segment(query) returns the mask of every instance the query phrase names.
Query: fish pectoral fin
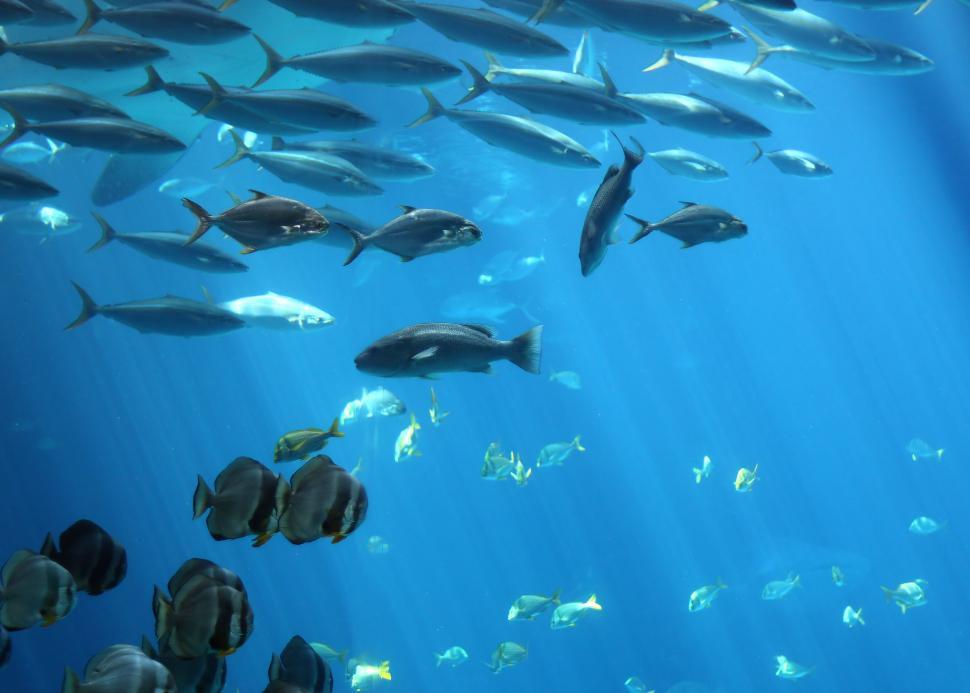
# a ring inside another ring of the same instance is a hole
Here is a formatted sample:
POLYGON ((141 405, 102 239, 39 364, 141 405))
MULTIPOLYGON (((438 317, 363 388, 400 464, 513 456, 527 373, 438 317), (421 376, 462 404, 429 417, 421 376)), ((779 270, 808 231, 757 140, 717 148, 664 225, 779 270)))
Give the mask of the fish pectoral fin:
POLYGON ((240 250, 240 254, 247 255, 256 252, 256 249, 252 247, 246 247, 240 250))
POLYGON ((439 348, 438 346, 433 346, 419 352, 411 357, 411 361, 417 361, 430 358, 434 356, 438 352, 439 348))
POLYGON ((400 259, 402 263, 407 263, 412 261, 416 258, 407 256, 402 256, 400 259))
POLYGON ((470 372, 482 373, 490 375, 493 374, 493 370, 492 365, 489 363, 476 368, 470 369, 470 372))

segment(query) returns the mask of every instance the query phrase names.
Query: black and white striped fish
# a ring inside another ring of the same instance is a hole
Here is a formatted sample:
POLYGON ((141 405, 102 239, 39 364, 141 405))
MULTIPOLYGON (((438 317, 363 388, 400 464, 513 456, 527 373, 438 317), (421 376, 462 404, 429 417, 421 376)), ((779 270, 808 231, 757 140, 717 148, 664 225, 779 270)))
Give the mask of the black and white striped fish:
POLYGON ((365 520, 368 504, 367 493, 360 481, 343 468, 335 464, 329 457, 322 455, 313 458, 292 476, 289 504, 280 519, 279 530, 291 543, 300 544, 314 541, 325 536, 332 537, 332 543, 338 543, 348 536, 365 520))
POLYGON ((278 530, 278 520, 284 509, 289 492, 289 486, 286 480, 255 460, 247 457, 239 457, 223 470, 216 479, 214 493, 200 475, 193 498, 194 520, 211 509, 206 521, 210 534, 218 541, 256 535, 254 546, 263 546, 278 530))
POLYGON ((79 591, 84 591, 91 595, 98 595, 119 585, 127 574, 127 558, 126 549, 101 527, 90 520, 82 519, 72 525, 60 535, 59 548, 55 545, 52 534, 48 534, 41 549, 40 553, 59 564, 71 573, 79 591))
POLYGON ((269 669, 270 682, 286 682, 310 693, 331 693, 333 688, 333 674, 328 664, 300 635, 293 636, 279 656, 274 653, 269 669))
POLYGON ((0 625, 11 631, 22 630, 41 623, 48 626, 63 618, 72 611, 76 602, 76 587, 74 579, 67 570, 47 557, 28 550, 20 550, 13 554, 2 569, 2 585, 0 589, 0 625))
POLYGON ((172 675, 163 665, 147 656, 139 647, 128 645, 114 645, 107 648, 92 658, 86 665, 83 682, 73 670, 67 667, 61 693, 177 693, 178 689, 172 675))

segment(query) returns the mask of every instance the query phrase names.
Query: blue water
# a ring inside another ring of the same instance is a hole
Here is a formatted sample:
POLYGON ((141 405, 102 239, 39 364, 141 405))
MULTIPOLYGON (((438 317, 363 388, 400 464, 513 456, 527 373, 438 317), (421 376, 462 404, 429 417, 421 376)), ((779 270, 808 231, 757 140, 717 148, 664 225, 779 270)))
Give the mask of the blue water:
MULTIPOLYGON (((331 199, 281 182, 248 162, 213 172, 230 151, 209 122, 187 156, 166 177, 201 177, 219 184, 199 199, 213 211, 230 206, 222 191, 252 188, 345 207, 378 224, 396 214, 396 204, 437 207, 478 219, 486 239, 476 246, 406 264, 375 254, 343 269, 340 250, 309 243, 247 256, 248 274, 206 275, 152 260, 118 244, 86 255, 97 234, 88 197, 105 155, 76 149, 30 169, 64 191, 54 203, 82 220, 80 232, 46 241, 7 232, 1 240, 3 405, 0 555, 5 556, 87 516, 128 547, 129 573, 121 587, 96 598, 81 594, 74 612, 51 628, 14 633, 13 661, 0 673, 1 691, 58 691, 64 666, 78 670, 101 648, 152 634, 151 594, 190 556, 208 557, 243 577, 255 614, 255 634, 230 660, 227 690, 262 691, 271 654, 295 633, 392 667, 387 693, 619 692, 630 675, 661 692, 687 680, 724 693, 784 690, 865 692, 970 691, 967 580, 968 339, 970 92, 970 7, 939 0, 924 14, 859 12, 816 1, 804 5, 857 32, 905 44, 934 58, 936 70, 917 77, 889 78, 831 72, 775 58, 767 64, 811 98, 818 112, 802 115, 766 110, 703 86, 697 88, 764 120, 775 131, 769 145, 813 151, 832 165, 836 175, 819 181, 783 176, 766 161, 748 167, 749 142, 708 139, 652 123, 622 130, 653 150, 684 145, 726 164, 730 180, 708 185, 670 176, 648 160, 637 172, 628 212, 656 221, 689 200, 725 207, 749 223, 747 238, 685 250, 657 233, 633 246, 615 246, 592 278, 581 278, 576 253, 584 211, 575 198, 596 188, 603 171, 551 168, 487 146, 443 119, 410 131, 403 127, 425 110, 416 91, 329 84, 325 89, 380 117, 381 127, 360 137, 417 151, 438 169, 434 178, 385 185, 379 199, 331 199), (210 481, 237 455, 270 463, 276 438, 291 429, 328 424, 347 401, 383 383, 421 420, 420 457, 393 464, 393 443, 405 417, 354 423, 326 452, 348 469, 360 458, 371 507, 365 524, 345 543, 294 546, 279 537, 257 550, 246 541, 214 542, 190 508, 198 473, 210 481), (439 429, 427 422, 428 381, 382 381, 355 371, 353 357, 374 339, 412 323, 441 319, 441 304, 454 293, 478 291, 476 278, 493 256, 508 248, 547 258, 530 278, 495 289, 501 299, 521 305, 495 327, 508 339, 540 321, 545 325, 543 375, 535 377, 503 362, 492 376, 451 373, 433 384, 449 417, 439 429), (193 340, 138 333, 101 317, 65 333, 79 306, 70 279, 103 304, 170 294, 198 298, 202 283, 219 301, 272 291, 320 305, 338 319, 333 327, 307 334, 249 330, 193 340), (533 462, 541 446, 579 435, 587 449, 558 468, 537 470, 526 488, 480 478, 481 457, 491 440, 533 462), (570 602, 596 594, 604 608, 567 631, 550 631, 546 615, 529 624, 506 621, 509 606, 520 594, 548 594, 558 587, 570 602), (928 581, 928 604, 903 615, 879 591, 919 577, 928 581), (482 665, 503 639, 529 646, 528 661, 496 676, 482 665), (729 586, 708 611, 688 613, 688 595, 720 576, 729 586), (778 603, 760 600, 761 587, 793 570, 805 585, 778 603), (774 677, 774 656, 781 654, 816 670, 796 683, 774 677), (942 462, 912 462, 904 446, 916 436, 946 450, 942 462), (457 669, 436 669, 433 654, 453 645, 466 647, 471 660, 457 669), (920 514, 950 522, 940 535, 915 537, 906 528, 920 514), (736 470, 758 464, 762 478, 749 495, 733 491, 736 470), (547 379, 554 368, 580 372, 583 390, 570 391, 547 379), (696 486, 690 471, 706 453, 716 465, 710 478, 696 486), (867 625, 847 630, 840 615, 847 604, 863 610, 867 625), (366 551, 372 534, 390 543, 386 556, 366 551), (847 583, 840 590, 828 575, 833 563, 844 567, 847 583), (489 204, 512 217, 512 226, 488 219, 489 204)), ((640 74, 660 51, 628 38, 593 31, 597 50, 624 91, 688 91, 688 77, 680 67, 640 74)), ((101 211, 119 231, 191 229, 191 216, 155 186, 101 211)), ((272 9, 262 27, 284 54, 352 42, 361 36, 272 9), (287 49, 289 34, 310 47, 287 49)), ((143 80, 135 70, 111 75, 63 73, 142 116, 206 125, 164 97, 142 113, 119 93, 143 80)), ((254 80, 263 65, 254 41, 247 39, 212 50, 218 77, 231 84, 254 80)), ((482 65, 481 53, 416 24, 398 30, 394 42, 482 65)), ((4 55, 0 87, 63 77, 4 55)), ((604 139, 602 130, 540 117, 590 147, 604 139)), ((187 81, 200 64, 174 48, 165 71, 187 81)), ((13 40, 68 32, 7 27, 13 40)), ((433 90, 452 104, 464 89, 454 82, 433 90)), ((231 253, 239 246, 214 230, 206 239, 231 253)), ((479 105, 520 114, 511 103, 489 96, 479 105)), ((612 141, 594 153, 608 163, 621 157, 612 141)), ((317 83, 293 72, 271 87, 317 83)), ((572 48, 578 31, 547 28, 572 48)), ((750 45, 717 52, 738 59, 751 57, 750 45)), ((232 15, 246 22, 256 10, 241 2, 232 15)), ((337 666, 335 690, 350 690, 337 666)), ((541 65, 568 70, 567 58, 541 65)))

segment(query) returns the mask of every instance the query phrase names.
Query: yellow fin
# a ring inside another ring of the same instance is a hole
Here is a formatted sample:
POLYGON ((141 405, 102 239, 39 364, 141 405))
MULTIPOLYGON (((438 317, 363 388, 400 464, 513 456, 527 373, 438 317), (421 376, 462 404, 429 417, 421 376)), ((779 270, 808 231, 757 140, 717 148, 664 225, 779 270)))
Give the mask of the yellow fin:
POLYGON ((386 660, 379 665, 379 677, 383 680, 392 680, 390 669, 390 662, 386 660))

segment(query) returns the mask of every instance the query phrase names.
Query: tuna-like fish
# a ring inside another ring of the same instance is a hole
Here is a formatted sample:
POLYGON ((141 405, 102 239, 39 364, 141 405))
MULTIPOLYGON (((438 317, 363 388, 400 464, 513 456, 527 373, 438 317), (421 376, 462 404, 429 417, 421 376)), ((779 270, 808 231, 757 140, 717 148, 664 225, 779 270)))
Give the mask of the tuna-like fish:
POLYGON ((108 532, 90 520, 83 519, 76 522, 59 535, 59 548, 54 542, 52 534, 48 534, 39 553, 54 561, 70 572, 75 582, 77 590, 86 592, 93 597, 118 586, 124 579, 127 573, 127 553, 125 547, 114 539, 108 532))
POLYGON ((68 10, 53 0, 17 0, 33 12, 32 16, 22 23, 32 26, 40 26, 45 27, 72 24, 76 21, 76 17, 68 10))
POLYGON ((348 161, 337 156, 321 153, 279 151, 257 152, 249 149, 235 131, 230 130, 235 146, 235 153, 216 168, 225 168, 247 158, 284 181, 332 195, 354 197, 379 195, 384 191, 359 169, 348 161))
POLYGON ((29 7, 18 0, 0 0, 0 21, 4 24, 12 24, 26 22, 33 18, 34 13, 29 7))
POLYGON ((187 242, 194 243, 213 226, 217 226, 245 247, 242 253, 247 254, 255 251, 288 245, 318 237, 328 232, 329 223, 318 211, 301 202, 292 199, 269 195, 259 191, 251 190, 254 196, 251 200, 240 203, 218 215, 211 215, 199 205, 183 197, 183 205, 198 217, 198 226, 187 242))
POLYGON ((177 43, 206 45, 222 43, 242 37, 250 33, 249 27, 222 14, 216 9, 201 2, 172 0, 141 3, 128 7, 102 9, 92 0, 84 0, 87 16, 78 33, 83 34, 100 21, 110 22, 145 37, 161 39, 177 43))
POLYGON ((86 665, 83 681, 70 667, 66 668, 62 688, 63 693, 106 693, 110 691, 151 691, 155 693, 177 693, 176 681, 164 665, 148 656, 141 648, 130 645, 113 645, 104 650, 90 660, 86 665))
POLYGON ((173 232, 118 233, 105 219, 95 212, 91 212, 103 231, 100 239, 87 250, 92 252, 103 247, 112 241, 116 241, 150 257, 197 270, 216 273, 227 273, 244 272, 248 270, 248 266, 214 247, 201 243, 185 246, 189 236, 183 233, 173 232))
POLYGON ((418 209, 408 206, 401 206, 404 213, 367 235, 353 229, 347 229, 354 241, 354 248, 343 264, 348 266, 367 246, 371 245, 398 256, 406 263, 418 257, 448 251, 461 247, 475 244, 482 239, 482 232, 474 223, 454 213, 433 209, 418 209))
MULTIPOLYGON (((370 28, 392 28, 414 21, 412 16, 390 0, 327 0, 323 2, 316 0, 270 0, 275 4, 299 16, 308 17, 346 26, 370 28)), ((225 9, 233 4, 237 0, 231 0, 224 3, 221 9, 225 9)))
POLYGON ((589 75, 556 70, 528 68, 513 68, 505 67, 495 55, 486 51, 485 56, 488 63, 488 69, 485 75, 485 79, 490 82, 499 77, 513 77, 520 81, 559 84, 565 84, 595 91, 601 91, 605 89, 604 84, 589 75))
POLYGON ((758 143, 753 142, 756 151, 749 163, 756 162, 764 156, 780 171, 785 174, 810 178, 826 177, 833 174, 832 168, 826 163, 814 155, 803 151, 792 149, 783 149, 765 153, 758 143))
POLYGON ((296 331, 308 331, 320 329, 333 324, 335 320, 333 316, 320 308, 296 299, 270 292, 261 295, 244 297, 220 303, 220 307, 229 311, 244 320, 248 326, 279 330, 296 331))
POLYGON ((121 153, 166 154, 186 150, 186 145, 170 134, 153 126, 126 118, 100 117, 88 117, 69 120, 38 123, 29 123, 15 111, 8 111, 14 122, 14 126, 9 136, 0 143, 0 149, 29 133, 37 133, 76 146, 121 153))
POLYGON ((401 47, 367 42, 354 46, 340 48, 304 55, 285 58, 274 50, 265 40, 255 36, 266 55, 266 69, 252 87, 263 84, 285 67, 296 69, 339 82, 357 82, 396 86, 416 86, 432 84, 456 78, 462 73, 457 67, 431 54, 401 47))
POLYGON ((68 38, 47 40, 26 43, 8 44, 0 37, 0 56, 8 52, 30 61, 45 64, 58 69, 85 69, 110 71, 142 66, 168 56, 168 50, 147 41, 130 37, 88 34, 68 38))
POLYGON ((83 324, 96 315, 102 315, 144 333, 154 333, 181 336, 199 336, 219 334, 241 328, 245 322, 227 310, 203 303, 169 295, 161 298, 141 300, 109 305, 98 305, 83 288, 72 282, 82 301, 82 308, 79 315, 66 329, 73 329, 83 324))
POLYGON ((723 180, 729 176, 727 170, 719 163, 709 158, 692 151, 681 148, 672 149, 649 153, 648 156, 669 173, 701 181, 712 181, 723 180))
POLYGON ((294 689, 308 693, 331 693, 333 686, 333 677, 332 672, 325 659, 318 654, 303 638, 297 635, 292 637, 278 657, 274 652, 269 669, 269 678, 271 683, 283 683, 291 685, 294 689))
POLYGON ((875 57, 875 51, 862 39, 831 21, 802 9, 787 10, 777 10, 736 2, 733 7, 757 28, 796 48, 821 57, 844 61, 872 61, 875 57))
POLYGON ((197 486, 193 496, 193 519, 197 519, 207 512, 206 525, 213 538, 219 541, 254 535, 253 546, 263 546, 278 530, 279 518, 285 509, 290 489, 285 478, 273 472, 257 461, 247 457, 239 457, 226 467, 215 480, 215 491, 210 489, 201 475, 197 476, 197 486))
POLYGON ((626 215, 640 227, 629 243, 635 243, 654 231, 659 231, 681 241, 685 249, 706 242, 721 242, 745 236, 747 232, 747 225, 740 219, 720 208, 683 201, 681 209, 655 224, 631 215, 626 215))
POLYGON ((42 623, 47 627, 62 619, 72 611, 76 602, 76 587, 74 579, 65 568, 43 555, 27 550, 21 550, 14 553, 3 567, 0 589, 0 626, 11 631, 23 630, 42 623))
POLYGON ((531 159, 566 167, 597 167, 601 164, 593 155, 577 142, 563 133, 535 121, 522 117, 497 113, 447 109, 425 88, 421 88, 428 102, 428 112, 409 126, 415 127, 441 116, 445 117, 489 144, 521 155, 531 159))
POLYGON ((44 181, 16 167, 0 162, 0 200, 28 201, 43 199, 56 196, 60 193, 56 188, 44 181))
POLYGON ((73 88, 58 84, 46 84, 11 88, 0 90, 0 106, 18 113, 25 118, 45 122, 91 117, 127 118, 126 114, 107 101, 73 88))
MULTIPOLYGON (((429 176, 435 172, 433 167, 418 156, 353 140, 294 142, 288 142, 278 137, 273 137, 272 151, 294 151, 329 154, 350 162, 366 174, 375 178, 391 180, 413 180, 429 176)), ((366 225, 348 224, 360 231, 367 231, 366 225)))
POLYGON ((411 326, 383 337, 360 353, 354 360, 358 370, 385 377, 426 377, 445 372, 467 372, 492 373, 491 361, 508 360, 527 372, 538 375, 540 369, 542 326, 537 326, 509 341, 498 340, 489 327, 446 323, 427 323, 411 326))
POLYGON ((291 492, 288 505, 280 521, 280 531, 291 543, 300 544, 314 541, 322 537, 332 537, 332 543, 339 543, 348 537, 365 519, 368 506, 368 497, 365 489, 358 479, 336 464, 327 456, 322 455, 313 458, 299 469, 291 479, 291 492))
POLYGON ((593 198, 584 221, 580 240, 579 255, 583 276, 589 276, 601 263, 605 257, 609 245, 614 242, 614 233, 625 205, 635 192, 631 186, 633 173, 643 160, 645 151, 636 139, 632 140, 639 150, 635 152, 629 149, 616 137, 624 154, 624 160, 621 165, 611 165, 593 198))
POLYGON ((53 163, 59 153, 67 149, 67 145, 59 145, 50 138, 46 138, 46 145, 41 145, 35 142, 19 142, 6 147, 0 153, 0 157, 12 162, 22 164, 35 164, 43 162, 53 163))
POLYGON ((371 419, 377 417, 387 417, 401 415, 408 411, 403 401, 387 389, 380 387, 370 391, 364 388, 360 398, 352 400, 345 405, 340 416, 340 424, 344 425, 360 419, 371 419))

